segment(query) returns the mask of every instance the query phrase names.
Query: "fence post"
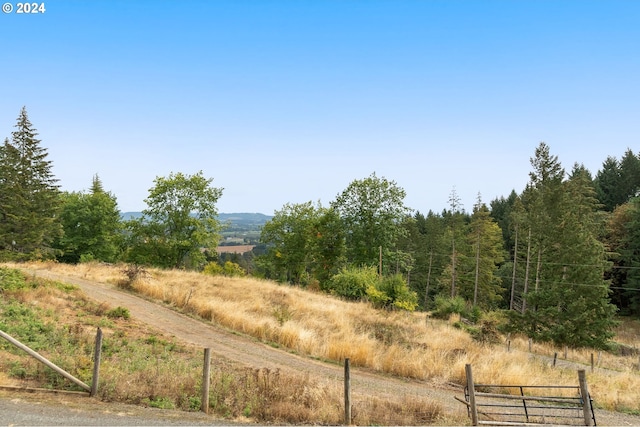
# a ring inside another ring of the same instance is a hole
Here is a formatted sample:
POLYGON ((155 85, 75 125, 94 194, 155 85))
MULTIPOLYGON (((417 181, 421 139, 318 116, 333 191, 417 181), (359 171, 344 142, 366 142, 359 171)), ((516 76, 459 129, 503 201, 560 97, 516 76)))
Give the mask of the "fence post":
POLYGON ((209 407, 209 401, 210 379, 210 368, 211 352, 211 348, 205 348, 204 351, 203 375, 202 388, 201 411, 208 415, 209 407))
POLYGON ((586 376, 585 370, 578 370, 579 383, 581 396, 583 405, 584 425, 587 426, 592 426, 592 410, 590 397, 588 391, 586 376))
POLYGON ((478 424, 478 415, 476 403, 475 398, 475 393, 474 384, 471 365, 466 363, 465 370, 467 382, 467 386, 469 395, 469 401, 472 421, 472 425, 477 426, 478 424))
POLYGON ((90 396, 93 397, 97 395, 99 378, 99 372, 101 359, 102 339, 103 335, 100 327, 98 327, 95 341, 94 362, 91 390, 90 391, 90 396))
POLYGON ((345 357, 344 372, 344 390, 345 410, 345 414, 344 425, 351 425, 351 407, 350 384, 350 359, 345 357))

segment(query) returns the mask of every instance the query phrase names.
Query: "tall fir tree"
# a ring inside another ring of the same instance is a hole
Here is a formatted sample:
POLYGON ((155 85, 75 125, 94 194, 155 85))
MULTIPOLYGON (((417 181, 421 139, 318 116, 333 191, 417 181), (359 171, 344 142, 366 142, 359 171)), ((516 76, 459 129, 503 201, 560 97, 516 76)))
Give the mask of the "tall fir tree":
POLYGON ((620 266, 626 280, 620 284, 620 304, 623 308, 625 313, 636 316, 640 316, 640 196, 628 202, 621 211, 622 232, 620 235, 617 249, 620 255, 620 266))
POLYGON ((22 107, 10 140, 6 139, 0 151, 0 250, 25 254, 33 257, 48 256, 52 255, 51 244, 63 231, 57 217, 60 205, 60 195, 58 183, 52 172, 52 163, 48 158, 47 150, 41 146, 41 140, 37 139, 38 133, 30 121, 25 107, 22 107))
POLYGON ((467 236, 467 247, 473 251, 467 255, 469 272, 465 275, 469 280, 460 283, 460 294, 475 305, 479 305, 485 308, 495 308, 502 299, 504 294, 502 280, 497 274, 498 267, 504 260, 504 247, 501 229, 491 216, 488 208, 481 200, 479 196, 472 215, 467 236))
POLYGON ((526 222, 532 236, 528 241, 525 276, 531 280, 524 295, 525 305, 522 314, 513 316, 515 323, 521 322, 519 326, 534 338, 577 347, 584 346, 602 348, 607 347, 614 324, 615 307, 610 303, 608 285, 604 278, 606 266, 604 245, 599 241, 603 227, 603 218, 598 212, 598 203, 592 183, 584 168, 575 167, 569 180, 564 180, 564 172, 556 156, 551 156, 548 145, 541 143, 532 162, 534 170, 531 174, 531 181, 523 197, 524 205, 527 212, 526 222))

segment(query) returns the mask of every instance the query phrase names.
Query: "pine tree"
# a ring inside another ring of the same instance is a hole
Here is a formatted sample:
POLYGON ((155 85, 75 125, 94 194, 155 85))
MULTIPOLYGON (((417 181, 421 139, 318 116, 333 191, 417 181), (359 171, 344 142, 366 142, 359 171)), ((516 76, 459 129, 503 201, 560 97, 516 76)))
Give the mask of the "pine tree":
POLYGON ((52 162, 47 159, 48 154, 46 149, 42 147, 36 131, 29 120, 26 109, 23 107, 17 120, 16 129, 12 134, 11 140, 6 139, 0 151, 0 249, 4 251, 12 251, 36 257, 51 254, 51 242, 61 234, 61 227, 56 216, 60 205, 59 187, 52 171, 52 162))

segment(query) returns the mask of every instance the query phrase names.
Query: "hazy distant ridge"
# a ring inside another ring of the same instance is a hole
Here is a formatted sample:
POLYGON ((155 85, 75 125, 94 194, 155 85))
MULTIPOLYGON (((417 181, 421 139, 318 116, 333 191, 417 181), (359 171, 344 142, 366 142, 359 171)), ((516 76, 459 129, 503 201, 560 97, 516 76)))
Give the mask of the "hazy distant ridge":
MULTIPOLYGON (((225 224, 230 223, 234 225, 243 225, 247 226, 251 225, 256 226, 261 226, 274 217, 260 213, 218 213, 218 220, 225 224)), ((125 212, 120 214, 123 220, 128 220, 142 217, 142 212, 125 212)))

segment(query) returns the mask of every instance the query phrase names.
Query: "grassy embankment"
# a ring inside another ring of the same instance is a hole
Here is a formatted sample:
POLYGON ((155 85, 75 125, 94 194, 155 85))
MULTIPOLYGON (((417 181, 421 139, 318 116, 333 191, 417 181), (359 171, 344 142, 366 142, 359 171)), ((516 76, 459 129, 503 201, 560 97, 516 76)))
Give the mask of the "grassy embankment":
MULTIPOLYGON (((464 383, 464 364, 472 363, 476 382, 502 384, 560 384, 575 385, 577 381, 576 368, 551 368, 549 359, 555 352, 563 356, 563 350, 546 344, 534 343, 530 354, 527 340, 521 337, 511 337, 510 352, 504 344, 494 345, 478 343, 451 322, 428 319, 424 313, 382 312, 365 303, 350 303, 319 294, 262 280, 215 277, 180 271, 150 270, 146 277, 131 284, 135 291, 195 315, 304 355, 322 359, 339 361, 348 356, 353 364, 396 375, 427 380, 434 383, 464 383)), ((590 355, 596 351, 587 350, 569 350, 568 359, 581 364, 587 371, 590 390, 597 406, 611 410, 634 413, 640 412, 640 376, 638 370, 638 356, 619 356, 603 352, 594 373, 589 371, 590 355)), ((71 266, 56 264, 39 264, 31 266, 103 282, 118 284, 126 283, 121 267, 90 264, 71 266)), ((638 322, 627 322, 619 330, 617 340, 630 346, 638 345, 638 322)), ((340 391, 335 391, 335 396, 329 406, 340 407, 340 391)), ((385 422, 371 420, 375 425, 385 422)))

